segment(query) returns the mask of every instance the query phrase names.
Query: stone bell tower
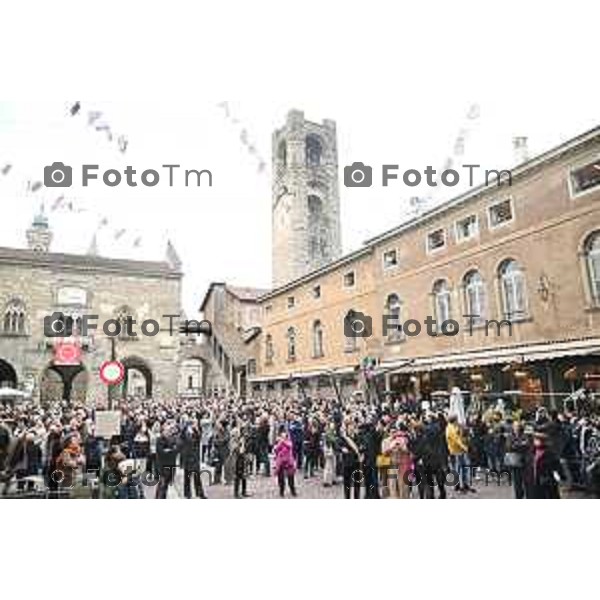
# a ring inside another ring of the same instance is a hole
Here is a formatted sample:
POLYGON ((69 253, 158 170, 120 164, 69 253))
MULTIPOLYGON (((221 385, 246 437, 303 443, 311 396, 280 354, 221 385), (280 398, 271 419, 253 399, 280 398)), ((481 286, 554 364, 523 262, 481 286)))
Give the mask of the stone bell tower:
POLYGON ((272 223, 273 243, 272 254, 273 286, 278 287, 325 265, 342 255, 336 126, 334 121, 325 120, 320 124, 305 120, 303 112, 291 109, 284 126, 273 133, 273 156, 272 223))
POLYGON ((31 226, 26 233, 28 248, 36 252, 48 253, 53 236, 53 234, 49 226, 48 219, 44 212, 43 204, 39 212, 34 218, 31 226))

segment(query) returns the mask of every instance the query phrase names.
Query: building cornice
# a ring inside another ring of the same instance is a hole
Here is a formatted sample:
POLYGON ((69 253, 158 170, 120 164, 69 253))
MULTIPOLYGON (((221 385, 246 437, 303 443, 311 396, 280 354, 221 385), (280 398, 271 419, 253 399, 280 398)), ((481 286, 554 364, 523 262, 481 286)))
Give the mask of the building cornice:
MULTIPOLYGON (((403 223, 366 241, 364 246, 374 246, 387 241, 399 234, 411 229, 418 227, 428 221, 443 214, 444 212, 476 200, 490 192, 496 192, 499 188, 495 182, 487 185, 482 184, 427 211, 421 215, 403 223)), ((510 171, 513 185, 515 181, 529 175, 535 170, 551 162, 559 159, 565 155, 595 141, 600 140, 600 125, 511 169, 504 169, 504 171, 510 171)))
POLYGON ((298 287, 329 273, 346 264, 363 257, 371 253, 373 249, 370 247, 362 247, 324 266, 301 277, 281 286, 270 292, 259 297, 257 302, 264 302, 290 290, 298 287))
POLYGON ((167 262, 139 261, 124 259, 117 259, 87 255, 82 255, 55 253, 41 253, 30 250, 0 247, 0 265, 18 265, 32 268, 53 269, 86 273, 108 273, 174 279, 181 279, 183 274, 180 270, 172 268, 167 262))

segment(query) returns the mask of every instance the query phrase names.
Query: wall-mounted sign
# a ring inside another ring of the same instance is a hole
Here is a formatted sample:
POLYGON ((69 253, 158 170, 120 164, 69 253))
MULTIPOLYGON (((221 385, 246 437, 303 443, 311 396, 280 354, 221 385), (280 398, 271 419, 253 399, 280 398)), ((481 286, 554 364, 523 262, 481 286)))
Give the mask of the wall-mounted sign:
POLYGON ((125 376, 125 366, 119 361, 107 361, 102 364, 99 371, 100 379, 107 385, 117 385, 122 382, 125 376))
POLYGON ((69 342, 59 342, 54 347, 54 365, 61 366, 75 366, 81 364, 81 348, 77 344, 69 342))
POLYGON ((57 304, 61 306, 87 306, 87 291, 81 288, 69 286, 58 288, 57 297, 57 304))

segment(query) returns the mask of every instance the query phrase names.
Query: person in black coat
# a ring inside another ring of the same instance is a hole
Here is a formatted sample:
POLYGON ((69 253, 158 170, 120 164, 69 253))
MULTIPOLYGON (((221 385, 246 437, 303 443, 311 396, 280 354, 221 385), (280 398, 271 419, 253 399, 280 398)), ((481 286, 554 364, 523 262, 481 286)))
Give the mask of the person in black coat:
POLYGON ((178 449, 178 441, 172 426, 165 424, 157 441, 157 466, 159 477, 156 493, 156 499, 167 499, 168 488, 174 480, 177 463, 178 449))
POLYGON ((102 465, 102 458, 103 450, 101 440, 95 436, 95 432, 91 432, 86 438, 84 445, 84 450, 86 469, 88 471, 95 471, 100 472, 102 465))
POLYGON ((440 499, 446 499, 445 481, 447 466, 447 448, 444 430, 439 420, 434 418, 429 418, 416 429, 416 434, 409 446, 414 457, 416 481, 418 485, 419 497, 423 499, 435 499, 434 489, 437 485, 440 499))
POLYGON ((306 428, 304 438, 304 454, 305 458, 304 473, 305 478, 313 477, 318 466, 318 460, 319 454, 321 433, 315 421, 310 419, 306 428))
POLYGON ((533 478, 532 497, 535 499, 560 499, 559 482, 562 469, 557 455, 546 434, 542 432, 537 432, 534 437, 533 472, 533 478))
POLYGON ((44 474, 47 486, 49 490, 49 498, 58 498, 58 480, 55 476, 57 469, 58 461, 63 449, 63 445, 61 433, 59 429, 56 425, 51 425, 46 442, 46 463, 44 466, 44 474))
POLYGON ((257 429, 257 436, 256 440, 257 446, 257 473, 260 469, 260 465, 265 464, 265 476, 269 478, 271 473, 270 454, 270 428, 268 416, 265 414, 260 418, 257 429))
POLYGON ((513 431, 508 437, 507 442, 505 460, 505 466, 511 470, 512 482, 516 499, 522 499, 531 498, 533 494, 532 488, 533 470, 533 441, 531 435, 527 434, 525 429, 522 423, 517 421, 513 425, 513 431))
POLYGON ((380 499, 378 482, 377 461, 377 456, 381 453, 381 449, 383 437, 383 431, 370 420, 364 424, 361 428, 359 436, 359 449, 364 458, 363 462, 364 482, 367 499, 380 499))
POLYGON ((231 443, 230 447, 231 455, 234 471, 234 498, 240 498, 250 497, 247 491, 247 457, 246 438, 242 431, 237 428, 233 428, 231 436, 231 443))
POLYGON ((10 446, 12 438, 10 428, 4 423, 0 421, 0 473, 4 472, 7 456, 8 458, 10 446))
POLYGON ((353 423, 349 423, 347 427, 341 426, 338 441, 338 447, 341 454, 342 466, 342 471, 345 499, 350 499, 352 490, 354 490, 354 499, 360 499, 361 473, 361 456, 358 444, 358 437, 353 423))
MULTIPOLYGON (((33 432, 24 432, 17 441, 9 458, 8 463, 9 472, 15 476, 17 483, 17 490, 24 491, 26 487, 24 479, 33 476, 38 475, 41 469, 42 458, 40 446, 35 443, 35 436, 33 432)), ((34 486, 33 482, 30 480, 27 485, 29 491, 33 490, 34 486)))
POLYGON ((193 484, 197 498, 206 499, 203 487, 201 476, 201 465, 200 461, 201 443, 201 435, 197 420, 193 420, 190 424, 184 428, 181 438, 180 452, 181 460, 181 465, 184 471, 184 496, 187 500, 192 498, 192 484, 193 484))
POLYGON ((214 475, 214 484, 220 484, 223 476, 223 472, 226 460, 227 460, 230 452, 230 435, 225 422, 222 421, 217 423, 212 442, 212 454, 211 463, 215 470, 214 475))

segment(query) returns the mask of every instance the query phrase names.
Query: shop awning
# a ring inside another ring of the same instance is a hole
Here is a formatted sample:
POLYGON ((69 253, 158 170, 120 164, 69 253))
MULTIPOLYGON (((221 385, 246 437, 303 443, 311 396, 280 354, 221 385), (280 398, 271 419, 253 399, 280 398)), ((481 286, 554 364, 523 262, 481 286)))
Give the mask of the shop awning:
POLYGON ((312 371, 308 372, 295 372, 286 374, 270 376, 248 378, 248 382, 252 384, 259 383, 268 383, 278 381, 286 381, 290 379, 305 379, 319 377, 324 377, 354 374, 356 368, 351 366, 337 369, 312 371))
POLYGON ((594 338, 550 343, 527 344, 461 353, 401 359, 380 364, 380 371, 391 373, 409 373, 435 370, 458 369, 470 368, 494 364, 523 363, 573 356, 579 356, 600 354, 600 338, 594 338))

